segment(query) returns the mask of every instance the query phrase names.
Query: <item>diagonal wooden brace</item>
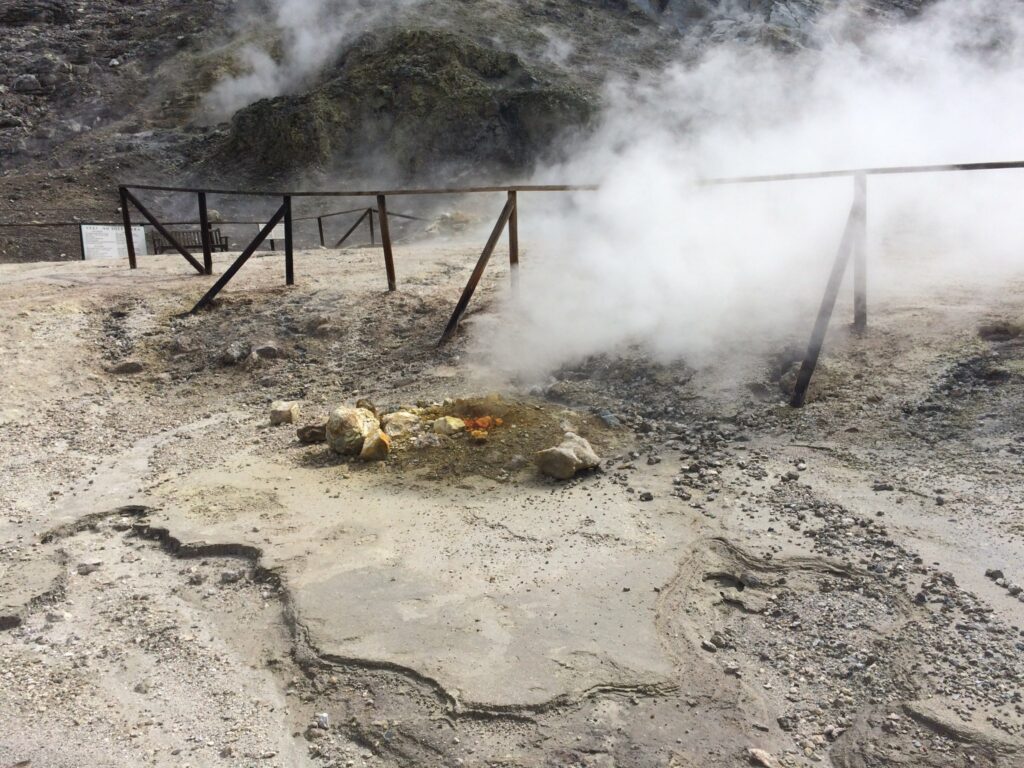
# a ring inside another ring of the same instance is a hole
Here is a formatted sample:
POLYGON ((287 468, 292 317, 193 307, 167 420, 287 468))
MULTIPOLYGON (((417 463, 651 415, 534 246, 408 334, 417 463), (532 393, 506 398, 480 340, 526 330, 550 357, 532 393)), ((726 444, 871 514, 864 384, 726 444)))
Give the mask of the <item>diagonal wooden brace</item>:
POLYGON ((194 314, 208 305, 241 268, 268 236, 285 215, 287 206, 283 204, 260 231, 255 238, 202 298, 197 303, 189 313, 194 314))
POLYGON ((508 222, 516 207, 516 201, 514 195, 509 197, 500 215, 451 317, 443 333, 438 342, 438 346, 445 344, 456 331, 460 321, 466 310, 498 242, 508 222))
POLYGON ((805 404, 808 387, 817 364, 833 311, 836 300, 854 244, 856 229, 862 209, 859 196, 853 203, 819 311, 813 330, 807 353, 801 366, 790 405, 799 409, 805 404))
POLYGON ((338 241, 335 243, 334 248, 339 248, 353 233, 367 216, 369 213, 370 209, 366 209, 362 214, 338 241))
POLYGON ((127 200, 131 202, 135 207, 166 240, 193 266, 200 275, 205 273, 203 265, 198 262, 170 233, 129 190, 125 189, 124 194, 127 200))

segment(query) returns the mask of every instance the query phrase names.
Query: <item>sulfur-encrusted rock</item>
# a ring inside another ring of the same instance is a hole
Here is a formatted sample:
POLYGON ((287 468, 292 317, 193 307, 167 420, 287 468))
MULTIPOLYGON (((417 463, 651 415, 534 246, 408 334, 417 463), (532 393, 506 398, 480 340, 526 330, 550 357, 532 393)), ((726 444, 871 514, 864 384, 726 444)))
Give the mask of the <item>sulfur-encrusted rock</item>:
POLYGON ((458 418, 450 416, 445 416, 435 420, 432 424, 432 431, 437 434, 441 435, 450 436, 462 431, 466 428, 464 421, 458 418))
POLYGON ((569 480, 579 472, 596 467, 600 463, 600 459, 587 440, 571 432, 566 432, 562 443, 555 447, 538 452, 535 457, 538 468, 545 475, 561 480, 569 480))
POLYGON ((381 419, 382 426, 386 434, 390 437, 399 437, 409 435, 419 430, 421 423, 418 415, 402 410, 401 410, 384 415, 381 419))
POLYGON ((389 455, 391 448, 391 438, 383 431, 378 429, 375 434, 369 435, 364 441, 359 457, 362 461, 379 461, 384 459, 389 455))
POLYGON ((372 413, 362 408, 355 408, 342 406, 331 412, 326 429, 326 439, 331 449, 337 453, 344 455, 359 456, 368 437, 375 436, 380 430, 379 422, 372 413))
POLYGON ((275 401, 271 404, 270 413, 270 425, 293 424, 299 419, 300 409, 299 403, 292 401, 275 401))

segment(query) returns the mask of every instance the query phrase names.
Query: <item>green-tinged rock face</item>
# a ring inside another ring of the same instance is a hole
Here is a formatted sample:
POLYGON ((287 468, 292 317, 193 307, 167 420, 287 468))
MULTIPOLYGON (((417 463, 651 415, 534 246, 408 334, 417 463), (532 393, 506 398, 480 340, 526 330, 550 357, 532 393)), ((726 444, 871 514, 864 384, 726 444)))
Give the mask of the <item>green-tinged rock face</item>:
POLYGON ((549 148, 561 132, 585 124, 595 107, 589 95, 566 80, 526 66, 515 54, 496 50, 447 32, 418 30, 399 32, 386 39, 367 37, 303 94, 263 100, 235 114, 217 162, 279 175, 338 163, 357 167, 369 155, 385 159, 402 175, 419 175, 442 163, 517 169, 526 167, 549 148))

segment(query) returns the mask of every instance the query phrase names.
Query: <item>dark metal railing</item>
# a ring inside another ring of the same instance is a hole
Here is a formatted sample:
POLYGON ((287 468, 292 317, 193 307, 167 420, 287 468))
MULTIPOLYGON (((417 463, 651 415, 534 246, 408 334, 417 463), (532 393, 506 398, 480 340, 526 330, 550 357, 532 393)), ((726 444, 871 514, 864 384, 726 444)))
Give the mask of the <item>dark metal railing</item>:
MULTIPOLYGON (((396 291, 397 285, 387 206, 387 196, 506 193, 506 201, 481 254, 437 344, 444 344, 455 334, 502 234, 508 229, 510 269, 513 291, 518 287, 519 252, 518 231, 518 193, 595 191, 598 185, 523 185, 365 190, 262 191, 141 185, 119 186, 130 268, 137 267, 131 232, 131 217, 128 206, 129 202, 202 274, 212 274, 212 257, 208 238, 204 238, 204 261, 201 265, 168 234, 164 226, 140 203, 131 190, 195 194, 198 202, 201 226, 207 232, 206 196, 210 194, 282 198, 282 205, 258 235, 192 309, 193 313, 205 308, 241 268, 280 220, 284 219, 286 285, 294 284, 293 233, 292 199, 298 197, 374 197, 377 207, 359 208, 304 218, 317 220, 321 245, 325 245, 323 219, 334 216, 355 213, 362 214, 334 247, 340 246, 368 217, 372 243, 375 237, 374 215, 378 220, 383 248, 388 291, 396 291)), ((853 200, 790 404, 802 407, 821 351, 848 264, 853 259, 854 283, 854 329, 865 330, 868 320, 867 281, 867 181, 870 176, 1024 169, 1024 161, 877 167, 810 172, 699 179, 697 186, 762 183, 849 177, 854 181, 853 200)))

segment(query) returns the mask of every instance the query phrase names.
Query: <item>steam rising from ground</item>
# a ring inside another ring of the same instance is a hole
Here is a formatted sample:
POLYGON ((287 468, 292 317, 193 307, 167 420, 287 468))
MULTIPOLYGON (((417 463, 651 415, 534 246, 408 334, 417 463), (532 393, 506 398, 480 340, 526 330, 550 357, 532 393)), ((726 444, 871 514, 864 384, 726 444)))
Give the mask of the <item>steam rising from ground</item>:
MULTIPOLYGON (((692 183, 701 177, 871 166, 1024 159, 1024 12, 1020 3, 998 0, 947 0, 913 22, 853 39, 849 19, 831 17, 820 24, 821 50, 787 55, 762 50, 718 48, 695 65, 676 65, 641 82, 610 85, 610 105, 598 132, 575 149, 571 162, 545 172, 539 182, 599 181, 600 192, 563 196, 521 195, 521 239, 530 248, 524 259, 522 296, 502 313, 510 322, 481 318, 480 344, 499 367, 532 377, 588 355, 638 344, 657 359, 683 358, 699 364, 733 346, 776 343, 796 327, 805 338, 835 254, 853 195, 850 179, 699 188, 692 183)), ((948 279, 950 273, 1002 276, 1024 249, 1024 170, 873 179, 869 183, 871 295, 896 281, 948 279)))
POLYGON ((274 97, 291 91, 316 74, 350 42, 362 34, 386 22, 390 16, 417 4, 421 0, 269 0, 270 10, 255 14, 250 8, 245 16, 255 15, 254 26, 266 30, 269 20, 274 35, 261 44, 253 43, 245 46, 239 53, 241 74, 223 79, 215 85, 204 101, 204 106, 213 120, 225 120, 238 110, 260 99, 274 97))

